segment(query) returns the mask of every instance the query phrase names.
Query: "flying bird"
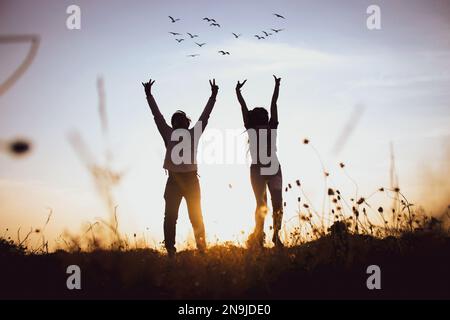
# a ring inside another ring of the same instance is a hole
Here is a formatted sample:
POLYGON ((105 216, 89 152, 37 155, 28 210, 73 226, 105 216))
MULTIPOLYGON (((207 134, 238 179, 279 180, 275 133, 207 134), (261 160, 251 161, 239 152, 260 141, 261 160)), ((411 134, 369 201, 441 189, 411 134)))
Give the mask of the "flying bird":
POLYGON ((212 18, 204 17, 206 18, 203 18, 204 21, 216 23, 216 20, 212 18))
POLYGON ((266 35, 264 36, 268 37, 273 34, 271 33, 269 33, 265 31, 261 31, 266 35))
POLYGON ((265 37, 257 35, 253 35, 259 40, 265 39, 265 37))
POLYGON ((177 18, 176 19, 171 16, 168 16, 172 23, 174 23, 180 20, 181 19, 177 18))
POLYGON ((174 39, 179 43, 180 43, 186 39, 180 38, 182 39, 174 39))
POLYGON ((286 19, 285 17, 279 14, 275 13, 273 15, 279 18, 286 19))
POLYGON ((174 32, 168 32, 174 36, 181 35, 180 33, 174 32))
POLYGON ((191 55, 187 55, 187 57, 193 57, 191 58, 201 55, 199 54, 189 54, 191 55))
POLYGON ((242 34, 240 34, 232 33, 236 39, 240 37, 242 34))
POLYGON ((223 55, 229 55, 231 54, 227 51, 226 51, 221 50, 217 52, 220 53, 223 55))
POLYGON ((199 36, 195 34, 192 34, 188 32, 187 34, 189 35, 191 39, 199 36))
POLYGON ((270 29, 276 33, 283 31, 285 29, 270 29))
POLYGON ((219 25, 221 24, 215 23, 211 23, 210 26, 222 27, 219 25))
POLYGON ((195 44, 199 46, 200 47, 201 47, 207 43, 199 43, 195 42, 195 44))

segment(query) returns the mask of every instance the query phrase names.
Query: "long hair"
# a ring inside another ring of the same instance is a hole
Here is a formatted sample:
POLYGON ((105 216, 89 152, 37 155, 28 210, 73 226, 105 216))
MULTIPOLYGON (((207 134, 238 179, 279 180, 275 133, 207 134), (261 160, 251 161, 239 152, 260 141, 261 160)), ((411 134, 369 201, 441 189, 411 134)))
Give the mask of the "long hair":
POLYGON ((248 115, 249 127, 253 128, 254 127, 267 125, 269 121, 269 117, 268 112, 265 108, 259 107, 257 107, 249 111, 248 115))
MULTIPOLYGON (((268 112, 265 108, 261 107, 257 107, 248 111, 248 128, 255 128, 260 126, 264 126, 268 125, 269 121, 269 117, 268 112)), ((248 157, 250 150, 250 136, 247 141, 247 149, 246 153, 248 157)))

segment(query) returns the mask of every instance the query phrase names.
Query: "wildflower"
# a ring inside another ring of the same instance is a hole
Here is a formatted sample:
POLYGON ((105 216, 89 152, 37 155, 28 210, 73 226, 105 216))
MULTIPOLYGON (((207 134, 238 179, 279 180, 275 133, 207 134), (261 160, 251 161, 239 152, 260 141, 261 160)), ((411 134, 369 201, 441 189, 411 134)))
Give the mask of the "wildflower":
POLYGON ((303 141, 304 144, 308 144, 309 143, 309 139, 305 138, 303 141))
POLYGON ((340 168, 344 168, 345 166, 345 164, 341 162, 340 165, 339 163, 340 168))
POLYGON ((378 210, 379 213, 383 213, 383 208, 381 207, 379 207, 378 210))

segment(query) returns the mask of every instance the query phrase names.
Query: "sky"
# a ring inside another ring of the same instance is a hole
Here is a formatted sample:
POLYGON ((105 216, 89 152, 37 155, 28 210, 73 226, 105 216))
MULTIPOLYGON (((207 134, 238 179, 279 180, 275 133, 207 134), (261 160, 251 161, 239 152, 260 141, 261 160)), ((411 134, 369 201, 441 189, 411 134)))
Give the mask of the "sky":
MULTIPOLYGON (((19 159, 0 152, 0 233, 7 229, 13 237, 18 228, 25 230, 43 225, 51 207, 53 214, 46 231, 52 242, 66 230, 79 234, 83 223, 106 217, 107 213, 89 173, 68 141, 69 133, 78 132, 86 142, 96 162, 103 163, 106 144, 113 152, 112 167, 124 175, 115 192, 121 232, 145 234, 156 243, 162 241, 163 195, 166 177, 162 166, 164 147, 147 105, 141 82, 151 78, 156 80, 153 93, 166 120, 177 109, 185 110, 194 120, 199 116, 210 94, 208 80, 214 78, 221 88, 199 151, 208 153, 220 140, 231 145, 238 158, 246 155, 245 137, 240 110, 234 91, 236 81, 248 79, 242 93, 250 107, 269 106, 273 88, 273 74, 282 78, 279 101, 279 156, 285 184, 299 179, 312 202, 320 208, 323 195, 323 177, 320 161, 311 146, 317 150, 330 176, 330 182, 349 196, 354 193, 354 184, 338 166, 345 162, 346 173, 357 182, 360 194, 369 194, 381 186, 389 186, 390 148, 392 143, 400 187, 409 199, 434 213, 447 206, 450 187, 446 179, 449 175, 450 2, 444 0, 358 1, 130 1, 16 1, 0 0, 0 34, 36 34, 41 37, 38 52, 28 71, 0 99, 0 140, 27 137, 34 143, 31 155, 19 159), (109 131, 106 143, 101 129, 96 83, 99 76, 104 80, 109 131), (66 9, 71 3, 81 7, 81 30, 68 30, 66 9), (381 30, 368 30, 366 7, 375 3, 381 8, 381 30), (284 30, 262 41, 253 37, 272 28, 284 30), (346 127, 351 127, 350 133, 336 153, 336 144, 346 127), (198 41, 207 43, 200 49, 185 33, 199 34, 198 41), (214 17, 221 28, 209 26, 202 17, 214 17), (169 32, 179 32, 186 40, 178 44, 169 32), (168 15, 182 19, 174 24, 169 21, 168 15), (230 51, 229 57, 218 54, 219 50, 230 51), (303 138, 309 138, 312 145, 302 145, 303 138), (286 19, 275 18, 274 12, 284 15, 286 19), (231 32, 243 35, 236 40, 231 32), (188 54, 201 54, 193 59, 188 54)), ((223 163, 220 152, 205 157, 215 163, 199 163, 204 218, 209 240, 235 240, 252 229, 254 204, 247 165, 241 162, 223 163)), ((24 60, 30 45, 0 43, 0 83, 24 60)), ((178 226, 177 241, 181 243, 192 234, 186 211, 182 205, 178 226)), ((286 194, 285 221, 296 214, 296 194, 286 194)))

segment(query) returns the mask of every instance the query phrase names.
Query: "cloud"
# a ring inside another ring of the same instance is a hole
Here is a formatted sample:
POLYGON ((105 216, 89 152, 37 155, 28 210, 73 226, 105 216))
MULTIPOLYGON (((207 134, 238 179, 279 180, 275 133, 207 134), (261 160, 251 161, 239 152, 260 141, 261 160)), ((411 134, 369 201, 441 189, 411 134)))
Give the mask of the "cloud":
POLYGON ((429 83, 446 82, 450 82, 450 74, 424 74, 422 75, 416 75, 394 76, 383 76, 376 78, 361 80, 353 83, 354 87, 358 88, 377 87, 404 87, 408 86, 419 85, 429 83))
MULTIPOLYGON (((208 47, 208 50, 203 50, 200 57, 195 58, 203 61, 205 66, 209 67, 214 66, 219 66, 225 74, 234 74, 241 71, 245 67, 246 73, 253 72, 257 73, 260 72, 275 71, 314 68, 326 68, 341 63, 343 58, 336 55, 314 49, 297 47, 284 43, 271 42, 271 40, 254 40, 238 39, 240 40, 226 41, 221 44, 208 47), (222 56, 217 52, 221 50, 228 51, 231 55, 222 56)), ((192 53, 186 51, 185 55, 192 53)))

